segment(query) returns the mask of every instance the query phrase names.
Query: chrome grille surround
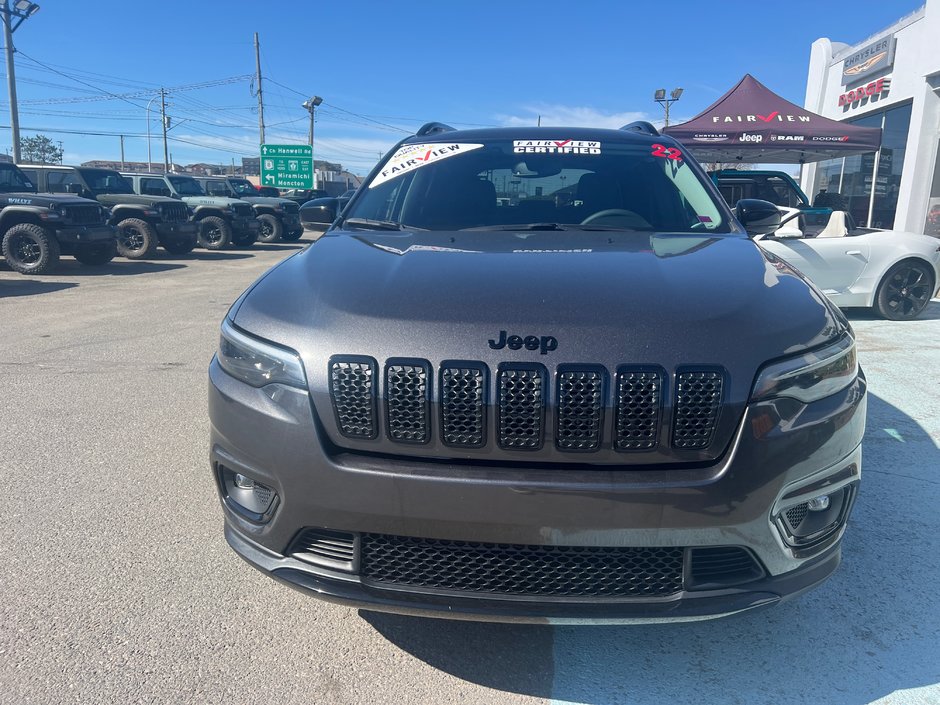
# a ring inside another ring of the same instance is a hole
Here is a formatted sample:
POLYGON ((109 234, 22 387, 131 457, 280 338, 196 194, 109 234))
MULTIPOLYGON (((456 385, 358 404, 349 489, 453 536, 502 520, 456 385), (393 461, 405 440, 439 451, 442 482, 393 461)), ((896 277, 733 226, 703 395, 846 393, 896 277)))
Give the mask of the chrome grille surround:
POLYGON ((339 356, 331 359, 329 364, 330 376, 330 394, 338 428, 343 435, 350 438, 365 439, 374 439, 377 435, 376 392, 376 363, 372 358, 353 356, 339 356))

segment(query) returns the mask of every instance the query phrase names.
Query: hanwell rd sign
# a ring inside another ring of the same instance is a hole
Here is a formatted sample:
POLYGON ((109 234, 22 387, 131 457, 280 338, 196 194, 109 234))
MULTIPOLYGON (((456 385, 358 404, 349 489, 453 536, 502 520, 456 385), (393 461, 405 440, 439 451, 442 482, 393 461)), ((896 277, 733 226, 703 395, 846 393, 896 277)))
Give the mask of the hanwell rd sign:
POLYGON ((266 144, 261 146, 261 185, 282 188, 313 189, 313 162, 312 147, 308 145, 282 145, 266 144))

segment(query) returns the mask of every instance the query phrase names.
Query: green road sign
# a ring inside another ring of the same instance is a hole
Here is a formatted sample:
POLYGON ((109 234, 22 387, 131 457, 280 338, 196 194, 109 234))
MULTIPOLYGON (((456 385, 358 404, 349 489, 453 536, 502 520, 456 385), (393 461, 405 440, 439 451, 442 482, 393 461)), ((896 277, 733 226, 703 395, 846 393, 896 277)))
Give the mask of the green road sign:
POLYGON ((312 147, 308 145, 286 145, 264 144, 261 148, 261 185, 282 188, 289 188, 308 189, 313 188, 313 162, 312 147))

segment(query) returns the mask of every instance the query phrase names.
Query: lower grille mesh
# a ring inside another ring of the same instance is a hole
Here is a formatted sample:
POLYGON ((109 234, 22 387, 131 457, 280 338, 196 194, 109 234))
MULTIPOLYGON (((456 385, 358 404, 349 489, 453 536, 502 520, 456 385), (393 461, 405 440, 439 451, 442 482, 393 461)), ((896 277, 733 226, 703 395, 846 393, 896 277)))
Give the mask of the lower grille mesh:
POLYGON ((476 593, 571 597, 607 596, 612 597, 672 595, 682 589, 684 548, 571 547, 476 543, 372 534, 362 534, 360 575, 370 582, 476 593))

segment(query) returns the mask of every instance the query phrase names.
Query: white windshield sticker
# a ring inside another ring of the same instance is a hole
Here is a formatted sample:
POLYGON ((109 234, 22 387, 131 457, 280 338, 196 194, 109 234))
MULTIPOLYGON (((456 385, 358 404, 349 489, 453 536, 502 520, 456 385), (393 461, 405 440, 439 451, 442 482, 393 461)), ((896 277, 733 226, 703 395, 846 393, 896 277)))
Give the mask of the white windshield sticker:
POLYGON ((558 140, 513 140, 513 153, 547 153, 570 154, 601 154, 601 143, 597 141, 589 141, 565 139, 558 140))
POLYGON ((398 149, 375 178, 369 184, 370 189, 385 182, 426 165, 483 147, 483 144, 453 143, 432 143, 430 144, 415 144, 405 145, 398 149))

